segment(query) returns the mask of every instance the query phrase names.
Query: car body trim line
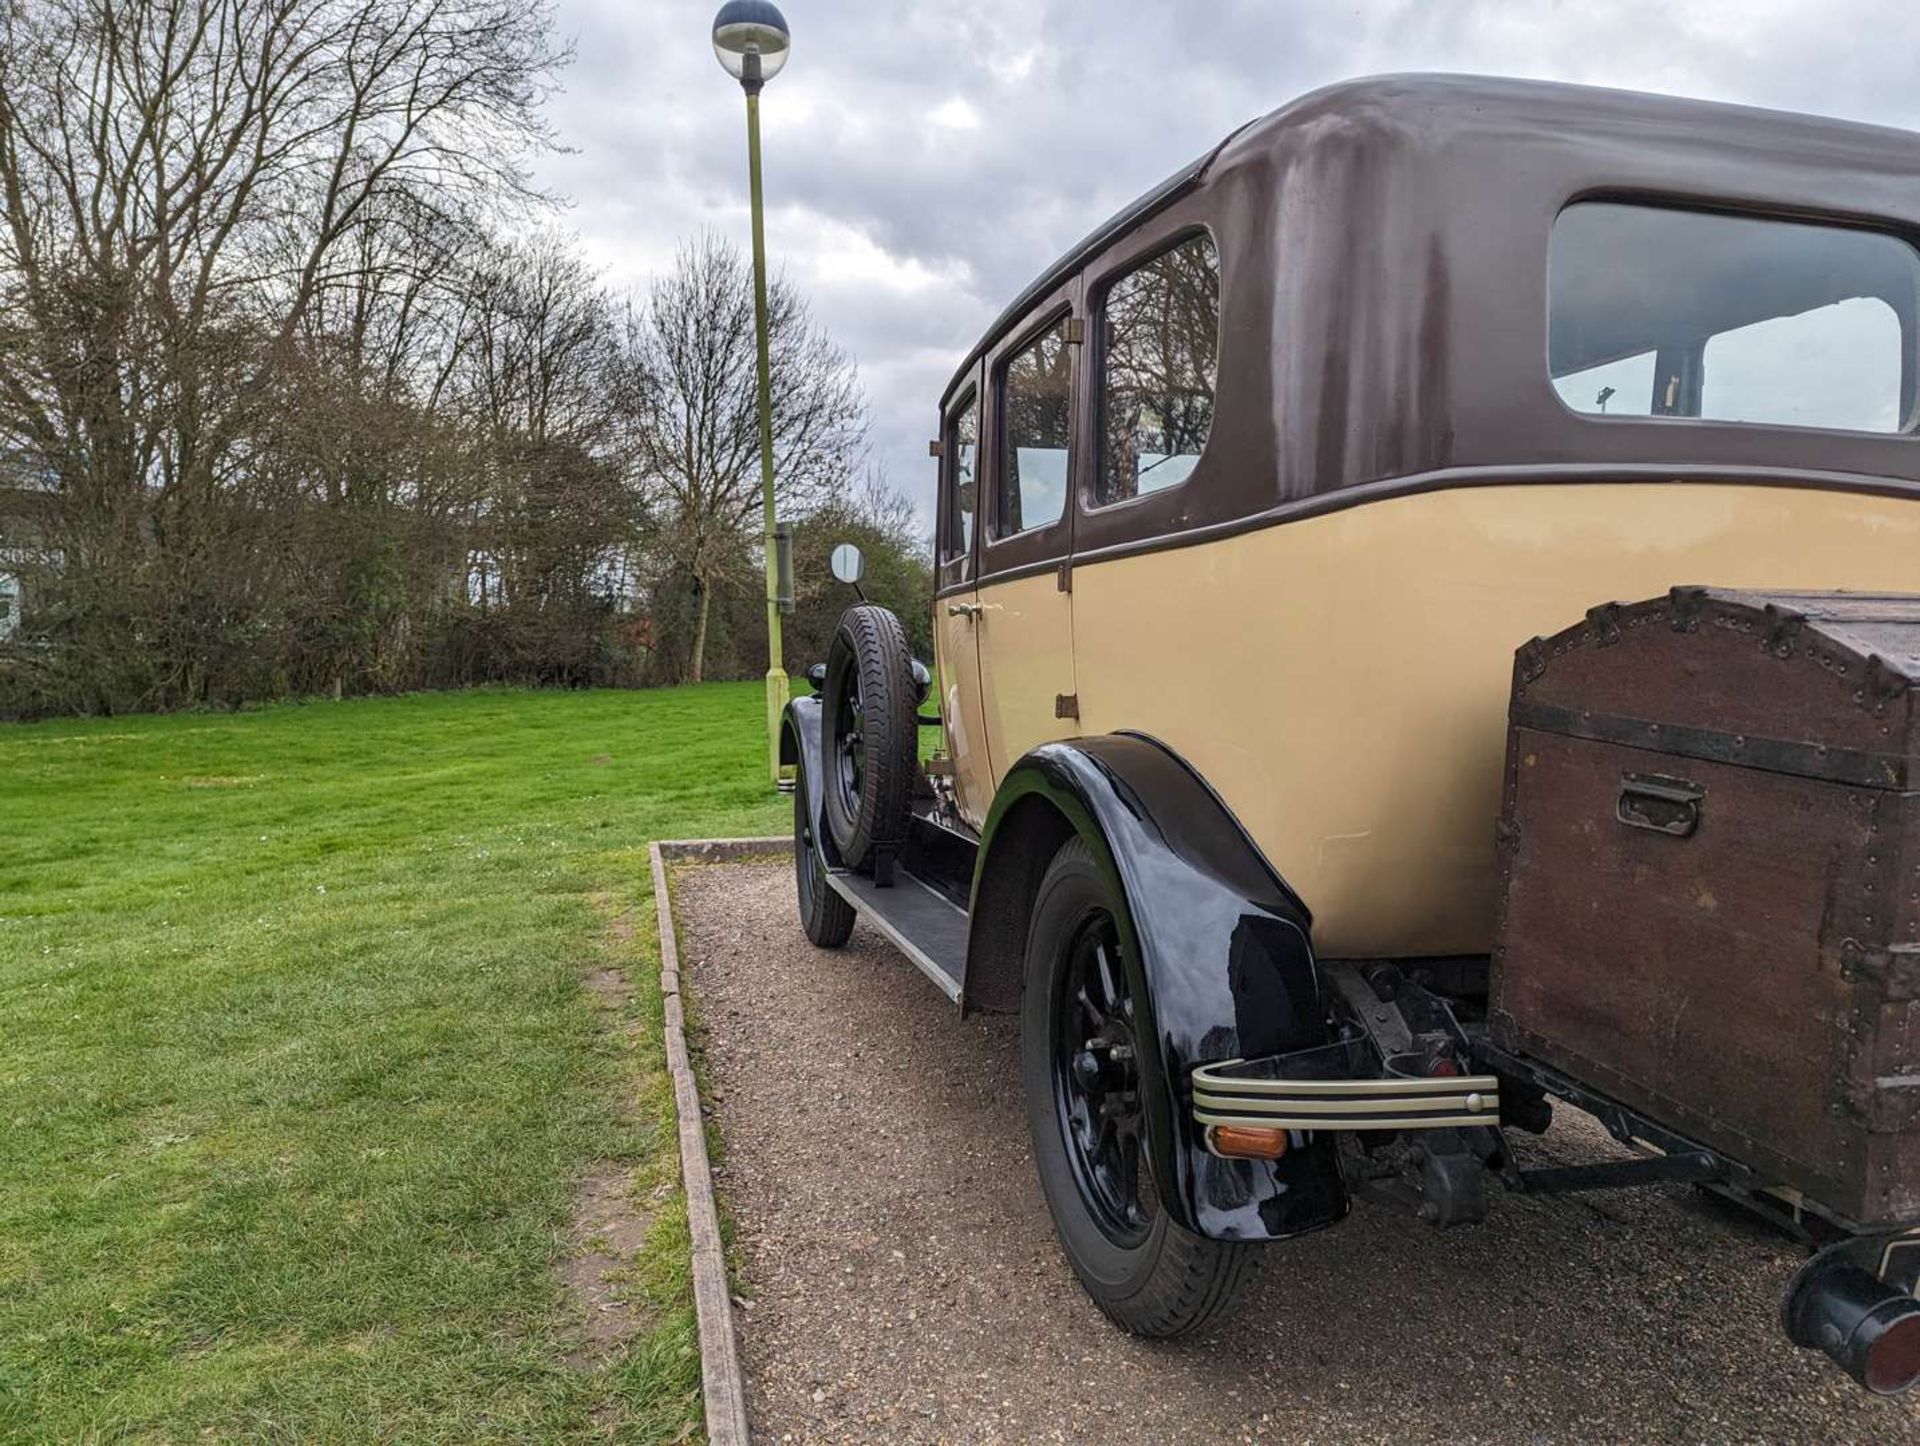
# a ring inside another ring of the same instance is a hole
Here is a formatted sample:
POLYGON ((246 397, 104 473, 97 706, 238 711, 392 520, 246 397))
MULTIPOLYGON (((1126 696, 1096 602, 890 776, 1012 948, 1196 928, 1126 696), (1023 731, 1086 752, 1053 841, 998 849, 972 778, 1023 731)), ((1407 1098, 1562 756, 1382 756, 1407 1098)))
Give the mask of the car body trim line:
POLYGON ((1056 569, 1065 561, 1078 568, 1112 560, 1204 544, 1370 504, 1441 491, 1514 486, 1703 484, 1836 492, 1914 500, 1920 489, 1913 481, 1875 473, 1717 463, 1628 463, 1489 464, 1440 469, 1377 479, 1283 500, 1243 515, 1111 542, 1096 548, 1072 548, 1057 557, 1015 565, 936 589, 935 600, 1056 569))

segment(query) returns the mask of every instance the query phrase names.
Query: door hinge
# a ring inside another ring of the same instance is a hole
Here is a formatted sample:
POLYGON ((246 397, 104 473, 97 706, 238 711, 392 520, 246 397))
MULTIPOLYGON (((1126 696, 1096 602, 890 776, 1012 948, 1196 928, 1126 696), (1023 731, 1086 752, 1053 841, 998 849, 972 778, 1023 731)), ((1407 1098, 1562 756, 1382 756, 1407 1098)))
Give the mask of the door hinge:
POLYGON ((1070 563, 1062 563, 1059 567, 1057 573, 1057 582, 1058 590, 1062 593, 1072 594, 1072 571, 1070 563))
POLYGON ((928 443, 928 456, 935 458, 944 457, 944 441, 940 439, 931 439, 928 443))
POLYGON ((1065 320, 1064 329, 1064 338, 1066 343, 1070 345, 1078 345, 1084 343, 1084 322, 1082 318, 1075 316, 1070 316, 1065 320))
POLYGON ((1077 694, 1057 694, 1055 701, 1055 715, 1057 719, 1069 719, 1077 721, 1079 717, 1079 709, 1077 694))

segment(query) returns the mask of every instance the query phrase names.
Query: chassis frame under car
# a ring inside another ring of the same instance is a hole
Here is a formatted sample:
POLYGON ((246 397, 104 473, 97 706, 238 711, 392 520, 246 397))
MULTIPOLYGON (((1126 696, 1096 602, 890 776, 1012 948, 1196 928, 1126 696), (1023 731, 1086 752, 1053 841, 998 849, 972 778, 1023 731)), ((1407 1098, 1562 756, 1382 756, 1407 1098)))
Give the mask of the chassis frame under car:
POLYGON ((1157 741, 1127 734, 1044 745, 1011 770, 978 837, 959 821, 937 773, 920 775, 904 834, 863 870, 847 868, 821 819, 817 787, 827 749, 820 699, 799 697, 785 712, 780 758, 799 772, 798 797, 813 826, 796 832, 797 859, 964 1009, 1012 1010, 1019 1002, 1022 896, 1041 860, 1075 837, 1092 847, 1123 903, 1122 944, 1143 1008, 1141 1087, 1159 1146, 1149 1159, 1164 1199, 1182 1227, 1210 1239, 1277 1240, 1339 1222, 1351 1196, 1398 1206, 1437 1229, 1484 1221, 1491 1178, 1509 1191, 1548 1195, 1690 1183, 1737 1202, 1813 1253, 1782 1297, 1781 1325, 1798 1346, 1821 1350, 1859 1383, 1881 1393, 1905 1388, 1920 1371, 1920 1302, 1920 1228, 1869 1229, 1560 1071, 1493 1043, 1484 1025, 1488 962, 1482 958, 1376 961, 1316 960, 1309 944, 1310 918, 1198 775, 1157 741), (1555 1101, 1590 1114, 1635 1158, 1530 1170, 1517 1164, 1508 1131, 1545 1132, 1555 1101))

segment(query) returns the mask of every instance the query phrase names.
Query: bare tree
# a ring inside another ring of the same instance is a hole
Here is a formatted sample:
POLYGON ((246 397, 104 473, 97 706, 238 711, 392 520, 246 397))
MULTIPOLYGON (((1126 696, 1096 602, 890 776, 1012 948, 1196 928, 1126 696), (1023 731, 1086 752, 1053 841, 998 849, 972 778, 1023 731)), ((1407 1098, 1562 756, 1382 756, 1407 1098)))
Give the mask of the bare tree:
POLYGON ((900 617, 913 655, 929 660, 932 655, 932 585, 931 550, 925 527, 911 502, 889 483, 882 470, 875 466, 847 494, 813 513, 794 533, 796 606, 783 631, 792 664, 803 667, 826 657, 836 626, 848 602, 847 589, 832 578, 829 555, 837 544, 848 541, 860 547, 866 563, 861 591, 871 600, 892 609, 900 617))
MULTIPOLYGON (((155 687, 189 698, 237 617, 257 609, 271 563, 246 545, 250 489, 263 484, 256 433, 284 399, 290 360, 326 298, 366 265, 374 233, 472 202, 528 195, 521 158, 547 138, 538 110, 557 62, 540 0, 30 0, 7 11, 0 75, 0 441, 31 451, 60 480, 63 572, 70 589, 96 578, 102 596, 145 600, 151 653, 169 660, 155 687)), ((118 622, 103 605, 94 615, 112 637, 118 622)))
MULTIPOLYGON (((31 604, 0 648, 0 714, 122 709, 477 681, 618 682, 736 665, 758 620, 744 581, 756 572, 760 491, 750 274, 736 252, 709 238, 690 244, 641 307, 616 308, 573 243, 546 231, 524 164, 549 138, 539 111, 563 53, 549 42, 549 0, 0 0, 0 563, 31 604)), ((864 450, 864 406, 852 365, 811 322, 792 288, 772 293, 774 399, 780 509, 794 519, 844 504, 864 450)))
POLYGON ((290 347, 280 349, 275 407, 257 419, 248 437, 246 494, 269 511, 285 564, 278 588, 285 636, 261 643, 283 650, 285 679, 293 690, 404 686, 416 675, 428 636, 419 625, 445 612, 464 574, 468 532, 486 479, 453 386, 461 360, 471 270, 481 246, 479 220, 398 193, 368 208, 341 244, 341 255, 318 287, 290 347))
MULTIPOLYGON (((702 680, 714 592, 743 578, 762 509, 752 272, 737 249, 709 234, 681 248, 671 271, 652 286, 646 307, 629 321, 633 411, 642 484, 656 505, 666 556, 690 579, 698 600, 686 681, 702 680)), ((813 322, 800 295, 781 278, 768 288, 776 501, 783 514, 801 516, 844 493, 857 471, 867 437, 865 402, 853 364, 813 322)))
POLYGON ((598 605, 626 566, 642 504, 630 484, 630 458, 622 408, 623 361, 613 305, 583 261, 556 238, 547 235, 527 243, 496 247, 472 277, 463 343, 462 384, 485 448, 487 513, 478 523, 476 540, 496 570, 500 600, 527 613, 598 605))

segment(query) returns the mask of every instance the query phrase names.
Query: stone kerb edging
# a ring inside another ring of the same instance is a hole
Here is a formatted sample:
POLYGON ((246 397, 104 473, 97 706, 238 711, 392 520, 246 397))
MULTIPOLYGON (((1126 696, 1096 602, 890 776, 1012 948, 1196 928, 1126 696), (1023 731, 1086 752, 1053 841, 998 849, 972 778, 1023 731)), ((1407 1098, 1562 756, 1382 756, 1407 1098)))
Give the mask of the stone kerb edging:
POLYGON ((745 1446, 749 1442, 742 1372, 701 1107, 686 1040, 677 943, 667 876, 667 862, 720 863, 780 855, 792 851, 789 837, 658 841, 649 850, 659 929, 665 1048, 675 1101, 683 1183, 691 1242, 692 1272, 702 1374, 703 1408, 711 1446, 745 1446))

